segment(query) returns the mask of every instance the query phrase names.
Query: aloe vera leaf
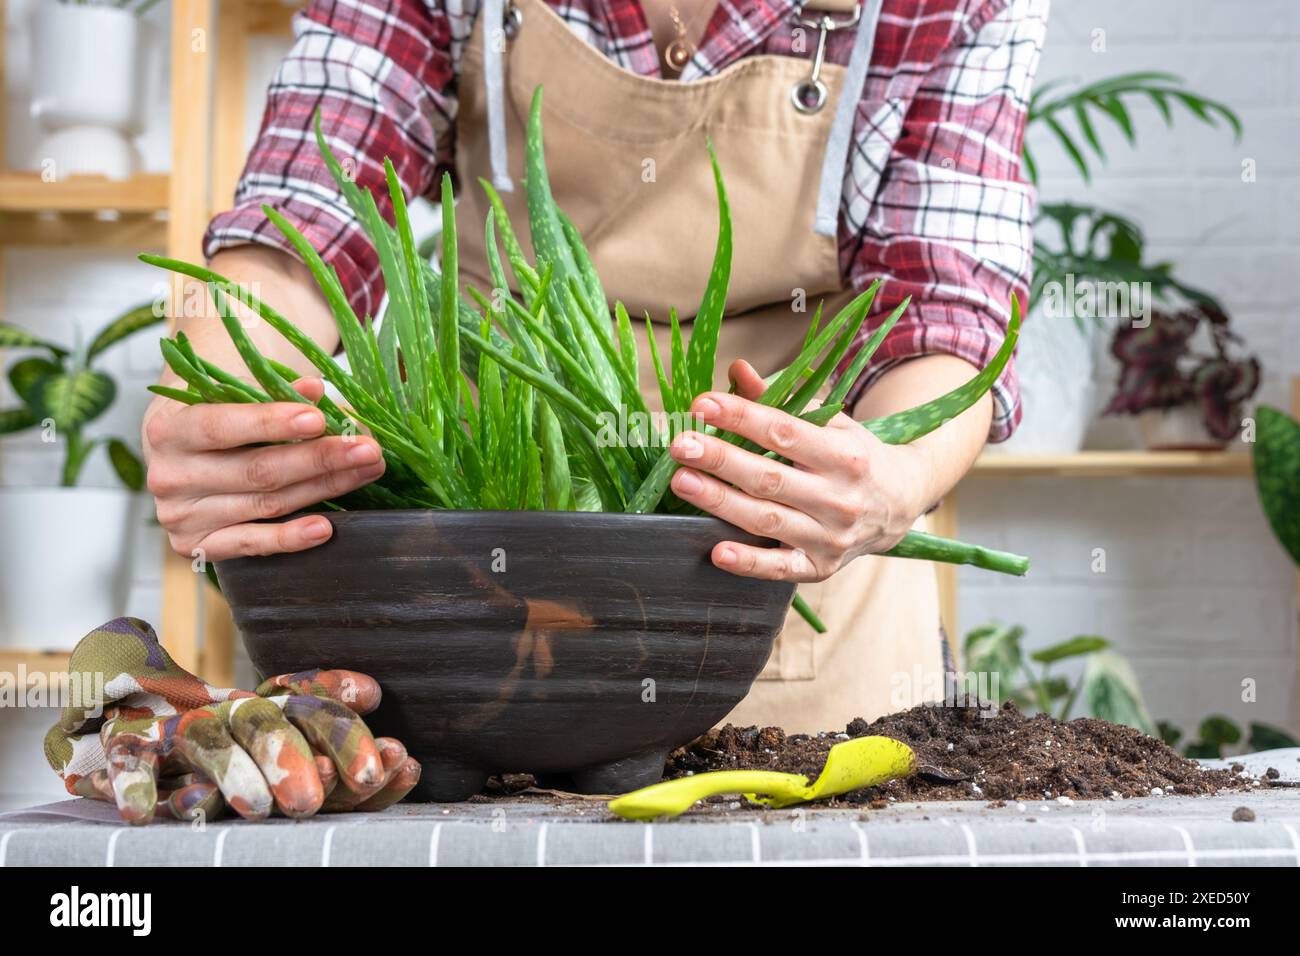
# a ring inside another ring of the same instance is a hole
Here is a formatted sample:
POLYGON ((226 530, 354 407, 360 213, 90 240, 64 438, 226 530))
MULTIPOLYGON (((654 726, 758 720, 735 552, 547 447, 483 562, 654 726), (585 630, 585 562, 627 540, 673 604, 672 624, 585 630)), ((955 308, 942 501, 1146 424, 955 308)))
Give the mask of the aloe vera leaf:
POLYGON ((839 377, 826 399, 827 403, 842 403, 846 400, 848 392, 861 375, 866 366, 910 303, 910 296, 893 311, 877 329, 866 343, 858 350, 849 366, 839 377))
POLYGON ((667 489, 673 475, 677 469, 678 464, 664 448, 661 454, 627 503, 625 512, 640 514, 653 512, 658 505, 667 489))
POLYGON ((803 597, 796 592, 792 601, 792 607, 813 629, 817 634, 823 634, 827 632, 826 626, 807 603, 803 597))
POLYGON ((193 392, 160 385, 150 385, 146 389, 154 394, 188 405, 200 404, 205 402, 202 396, 193 392))
POLYGON ((537 369, 497 348, 476 333, 469 333, 462 330, 463 334, 480 349, 488 351, 498 363, 515 375, 521 378, 571 413, 586 426, 594 429, 599 428, 599 422, 589 406, 544 371, 537 369))
MULTIPOLYGON (((630 318, 623 304, 620 300, 614 304, 617 324, 619 345, 619 356, 630 380, 637 381, 639 376, 639 361, 638 350, 630 318)), ((637 389, 639 395, 639 385, 637 389)))
POLYGON ((634 411, 643 412, 648 411, 641 394, 635 370, 630 375, 616 351, 610 330, 610 324, 607 317, 602 321, 578 295, 579 290, 577 280, 571 278, 570 284, 577 307, 592 331, 591 339, 604 355, 606 366, 617 380, 609 390, 610 394, 621 395, 622 404, 634 411))
POLYGON ((512 342, 518 345, 536 365, 541 365, 544 361, 530 335, 517 324, 505 308, 497 308, 495 304, 499 296, 502 300, 513 297, 504 272, 496 242, 494 212, 490 210, 487 216, 485 225, 486 247, 490 278, 493 284, 491 301, 479 298, 481 307, 497 316, 499 321, 507 322, 507 327, 512 342))
POLYGON ((672 365, 671 374, 671 384, 677 407, 683 411, 688 410, 696 394, 693 390, 693 382, 687 366, 680 322, 675 307, 670 307, 670 356, 672 365))
POLYGON ((159 342, 164 361, 177 375, 200 394, 205 402, 214 403, 222 403, 223 397, 215 383, 211 382, 204 374, 190 364, 188 360, 172 340, 164 338, 159 342))
MULTIPOLYGON (((567 214, 556 206, 557 217, 581 278, 581 287, 585 294, 589 307, 593 310, 598 309, 608 317, 609 306, 597 271, 579 232, 567 214)), ((604 326, 604 337, 610 338, 610 330, 607 322, 604 326)))
POLYGON ((965 384, 934 400, 915 408, 862 423, 886 444, 907 444, 934 430, 972 406, 992 387, 1012 356, 1018 337, 1021 321, 1020 305, 1017 298, 1013 293, 1011 305, 1011 316, 1004 342, 988 365, 965 384))
POLYGON ((544 153, 542 127, 542 88, 539 84, 532 97, 526 140, 526 156, 525 187, 534 255, 539 262, 545 260, 553 264, 563 284, 570 275, 578 274, 578 269, 560 224, 557 207, 552 194, 544 153))
POLYGON ((232 307, 228 296, 215 284, 210 284, 209 289, 221 320, 239 355, 255 378, 271 397, 277 401, 311 404, 307 399, 296 391, 272 369, 245 331, 236 312, 232 307))
POLYGON ((890 550, 883 552, 886 556, 927 560, 960 565, 969 565, 984 569, 1022 577, 1029 569, 1029 559, 1023 556, 994 550, 917 531, 911 531, 890 550))
POLYGON ((458 315, 459 279, 458 244, 456 226, 454 198, 449 174, 444 172, 441 187, 442 225, 441 288, 438 349, 442 359, 444 378, 450 381, 460 368, 460 353, 458 337, 459 327, 458 315))
POLYGON ((494 216, 497 229, 519 286, 525 297, 525 304, 531 308, 538 286, 538 277, 535 270, 528 264, 513 228, 503 202, 491 183, 480 177, 479 182, 486 194, 494 216))
POLYGON ((372 366, 372 356, 360 321, 351 308, 336 275, 324 262, 302 233, 280 213, 268 205, 263 205, 263 212, 294 247, 307 265, 328 303, 351 367, 360 385, 377 398, 380 391, 379 369, 372 366))
MULTIPOLYGON (((858 338, 874 299, 874 294, 880 283, 878 279, 868 290, 872 295, 861 306, 859 311, 847 325, 826 356, 806 379, 797 391, 782 407, 793 415, 803 411, 816 394, 831 377, 858 338)), ((855 360, 861 359, 864 365, 910 303, 910 297, 899 305, 864 346, 858 350, 855 360), (863 352, 868 353, 865 358, 860 357, 863 352)), ((842 402, 842 398, 830 399, 835 402, 842 402)))
POLYGON ((264 321, 283 337, 321 373, 323 378, 338 388, 348 403, 358 410, 387 423, 391 426, 397 425, 386 410, 377 402, 314 341, 267 304, 263 302, 245 288, 204 267, 174 259, 141 253, 137 258, 146 263, 210 283, 214 282, 228 295, 255 310, 264 321))
POLYGON ((844 325, 858 314, 858 310, 873 297, 874 292, 870 288, 856 297, 842 309, 835 316, 814 338, 787 367, 775 375, 765 391, 756 401, 761 404, 778 407, 785 403, 795 385, 805 374, 812 363, 840 333, 844 325))
POLYGON ((559 511, 573 510, 572 481, 569 468, 568 457, 559 420, 548 403, 543 403, 540 412, 540 441, 543 469, 545 505, 548 510, 559 511))
POLYGON ((651 319, 647 313, 645 317, 645 324, 650 351, 654 368, 660 391, 661 403, 665 412, 671 416, 683 411, 677 404, 676 396, 667 377, 658 348, 651 319))
MULTIPOLYGON (((719 224, 714 259, 703 296, 695 317, 683 372, 684 384, 691 398, 712 388, 720 328, 725 308, 732 260, 732 227, 728 200, 717 156, 710 141, 708 148, 718 200, 719 224)), ((675 386, 679 367, 674 356, 673 378, 675 386)))
MULTIPOLYGON (((396 224, 396 245, 391 241, 380 224, 383 220, 372 194, 366 191, 367 230, 378 256, 388 295, 388 303, 385 321, 393 321, 405 372, 404 387, 407 392, 407 406, 412 417, 421 417, 427 425, 430 421, 431 389, 427 358, 435 354, 431 334, 432 320, 418 266, 413 268, 412 259, 418 259, 401 188, 390 162, 385 160, 385 173, 396 224)), ((438 403, 444 406, 454 399, 447 392, 445 379, 437 397, 438 403)))

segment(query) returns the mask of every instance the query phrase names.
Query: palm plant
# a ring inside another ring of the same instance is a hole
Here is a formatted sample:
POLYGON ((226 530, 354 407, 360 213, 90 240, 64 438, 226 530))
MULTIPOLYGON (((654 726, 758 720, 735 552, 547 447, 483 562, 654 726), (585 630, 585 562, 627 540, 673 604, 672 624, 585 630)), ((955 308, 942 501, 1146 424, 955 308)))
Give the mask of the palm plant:
POLYGON ((102 445, 120 481, 131 490, 140 490, 144 483, 144 467, 132 447, 120 437, 86 437, 85 428, 108 409, 116 397, 116 384, 108 374, 92 366, 95 360, 111 347, 140 331, 163 322, 163 315, 153 302, 134 307, 114 319, 97 334, 88 347, 68 349, 40 338, 14 324, 0 323, 0 348, 38 350, 44 354, 22 358, 9 367, 8 380, 21 405, 0 409, 0 436, 43 427, 52 439, 62 438, 65 448, 60 484, 65 487, 75 486, 90 454, 102 445))
MULTIPOLYGON (((491 291, 459 290, 457 229, 450 177, 441 182, 441 268, 436 272, 420 255, 396 173, 385 163, 396 228, 384 221, 374 197, 345 174, 317 126, 317 142, 339 188, 376 248, 388 292, 387 312, 379 328, 353 313, 338 277, 297 229, 270 206, 264 212, 306 262, 332 309, 349 369, 246 289, 201 266, 145 254, 142 260, 206 282, 221 320, 257 384, 250 384, 200 357, 182 333, 161 343, 165 360, 187 388, 153 387, 154 392, 184 403, 307 401, 290 386, 298 373, 260 354, 237 315, 236 302, 251 310, 295 347, 343 397, 347 410, 325 397, 318 402, 330 434, 350 434, 362 426, 379 441, 389 467, 381 480, 324 506, 332 508, 506 509, 700 513, 667 491, 676 464, 666 447, 688 419, 692 398, 711 387, 732 257, 732 228, 722 172, 709 146, 719 205, 719 229, 713 266, 687 342, 675 311, 670 312, 671 344, 666 362, 650 336, 651 355, 668 425, 642 440, 611 442, 600 437, 610 420, 651 419, 638 382, 637 345, 628 311, 617 302, 612 325, 600 279, 575 226, 553 200, 542 149, 541 89, 533 97, 526 148, 526 186, 534 262, 526 260, 505 208, 490 184, 480 179, 492 206, 485 223, 491 291), (511 292, 506 263, 520 294, 511 292)), ((822 426, 842 410, 848 390, 908 304, 898 307, 848 362, 880 283, 875 283, 823 325, 819 306, 797 359, 770 378, 761 402, 822 426), (819 406, 813 398, 829 384, 829 394, 819 406)), ((861 423, 885 442, 905 444, 964 411, 989 390, 1013 352, 1021 318, 1015 301, 1006 341, 987 368, 946 396, 909 411, 861 423)), ((912 532, 890 554, 973 565, 1023 575, 1026 558, 912 532)), ((716 432, 723 439, 753 451, 763 450, 732 433, 716 432)), ((796 603, 815 628, 821 626, 804 603, 796 603)))
MULTIPOLYGON (((1143 229, 1130 218, 1090 204, 1040 203, 1036 220, 1030 301, 1036 301, 1048 283, 1065 284, 1067 275, 1096 283, 1149 283, 1153 295, 1164 301, 1180 298, 1224 311, 1210 294, 1175 278, 1171 263, 1147 261, 1143 229)), ((1243 129, 1240 119, 1227 105, 1187 90, 1181 77, 1162 71, 1129 72, 1067 90, 1062 80, 1042 84, 1032 96, 1027 115, 1027 127, 1045 126, 1087 184, 1091 182, 1094 163, 1108 159, 1096 127, 1101 119, 1117 127, 1130 147, 1138 144, 1130 102, 1151 102, 1170 127, 1177 107, 1213 127, 1224 123, 1238 140, 1243 129)), ((1023 148, 1023 168, 1031 183, 1038 185, 1038 168, 1027 139, 1023 148)))

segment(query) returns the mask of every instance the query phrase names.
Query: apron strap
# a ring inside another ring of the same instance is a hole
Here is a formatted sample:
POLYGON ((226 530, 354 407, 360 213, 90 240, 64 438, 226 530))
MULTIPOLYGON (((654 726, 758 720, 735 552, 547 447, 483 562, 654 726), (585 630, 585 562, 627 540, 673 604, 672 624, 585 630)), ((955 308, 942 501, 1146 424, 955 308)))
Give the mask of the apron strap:
MULTIPOLYGON (((838 214, 848 162, 856 109, 861 100, 869 67, 882 0, 862 0, 868 9, 859 14, 861 18, 828 138, 820 176, 814 230, 817 235, 833 236, 837 233, 838 214)), ((803 19, 800 10, 801 22, 820 27, 819 52, 823 47, 825 30, 834 28, 830 15, 826 13, 816 21, 803 19)), ((842 4, 846 0, 808 0, 804 8, 822 8, 832 4, 842 4)), ((854 3, 853 8, 860 8, 860 4, 854 3)))
POLYGON ((485 91, 488 124, 489 156, 491 176, 494 187, 501 192, 513 192, 513 183, 508 170, 508 161, 503 70, 503 58, 506 35, 511 32, 508 22, 517 30, 521 15, 512 1, 507 14, 504 0, 484 0, 482 15, 485 19, 482 32, 485 91))

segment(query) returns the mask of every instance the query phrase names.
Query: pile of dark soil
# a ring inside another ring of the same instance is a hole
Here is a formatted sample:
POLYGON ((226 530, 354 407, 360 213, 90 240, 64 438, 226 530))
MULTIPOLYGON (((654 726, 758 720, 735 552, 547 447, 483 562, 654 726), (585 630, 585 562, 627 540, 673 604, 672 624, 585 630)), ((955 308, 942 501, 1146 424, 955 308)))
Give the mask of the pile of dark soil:
POLYGON ((1253 788, 1260 784, 1230 771, 1205 771, 1158 740, 1132 728, 1089 717, 1064 722, 1042 714, 1026 717, 1010 701, 999 709, 968 698, 956 706, 924 705, 868 723, 857 718, 841 734, 787 735, 779 728, 737 728, 728 724, 675 751, 669 758, 666 777, 717 770, 758 769, 800 773, 815 779, 831 746, 843 740, 868 735, 887 736, 909 744, 917 754, 918 771, 914 776, 843 796, 838 802, 859 804, 893 800, 1038 800, 1059 798, 1088 799, 1147 796, 1157 793, 1192 795, 1253 788))

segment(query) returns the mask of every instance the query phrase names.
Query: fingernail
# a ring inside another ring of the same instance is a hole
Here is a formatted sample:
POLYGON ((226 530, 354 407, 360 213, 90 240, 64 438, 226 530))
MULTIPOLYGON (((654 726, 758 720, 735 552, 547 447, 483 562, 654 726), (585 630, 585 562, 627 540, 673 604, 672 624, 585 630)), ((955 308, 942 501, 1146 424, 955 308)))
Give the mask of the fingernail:
POLYGON ((292 420, 293 428, 302 435, 312 435, 318 433, 322 427, 322 415, 316 411, 305 411, 296 415, 292 420))
POLYGON ((326 539, 330 534, 331 530, 331 526, 327 520, 318 520, 310 523, 306 526, 303 531, 305 538, 312 541, 320 541, 326 539))
POLYGON ((673 481, 674 489, 680 494, 690 495, 697 494, 703 489, 703 483, 697 475, 689 471, 679 471, 673 481))
POLYGON ((718 549, 715 560, 719 564, 724 564, 728 565, 735 564, 737 560, 736 552, 730 547, 724 546, 718 549))
POLYGON ((373 445, 365 443, 357 445, 350 450, 347 457, 350 464, 357 466, 369 465, 378 462, 380 455, 379 450, 373 445))
POLYGON ((674 459, 695 459, 701 457, 703 450, 703 446, 698 437, 690 433, 680 434, 673 442, 671 448, 674 459))
POLYGON ((721 408, 717 401, 707 397, 698 399, 694 405, 694 410, 696 414, 707 421, 714 418, 720 414, 721 408))

